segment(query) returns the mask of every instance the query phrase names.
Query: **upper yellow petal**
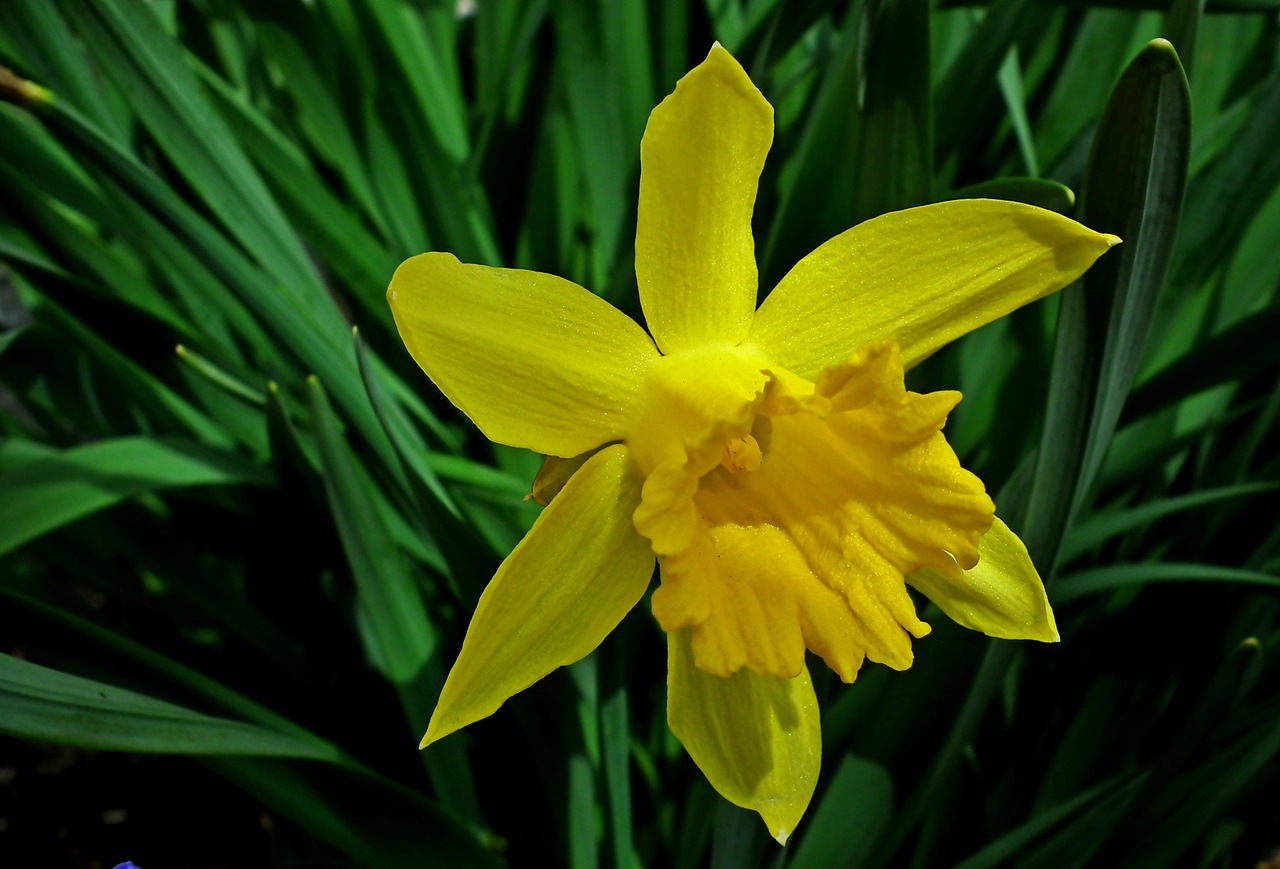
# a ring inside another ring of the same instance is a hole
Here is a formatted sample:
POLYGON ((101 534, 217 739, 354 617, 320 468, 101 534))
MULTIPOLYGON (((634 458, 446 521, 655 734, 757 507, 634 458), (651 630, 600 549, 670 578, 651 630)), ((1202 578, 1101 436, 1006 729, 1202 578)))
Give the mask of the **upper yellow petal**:
POLYGON ((881 215, 835 237, 796 264, 758 310, 748 340, 767 356, 798 375, 812 378, 822 369, 846 359, 853 349, 870 340, 896 339, 907 369, 949 342, 1028 303, 1056 291, 1073 281, 1119 238, 1095 232, 1056 213, 1018 203, 989 200, 957 200, 881 215))
POLYGON ((907 576, 907 582, 926 595, 957 623, 990 636, 1005 639, 1025 639, 1056 642, 1060 639, 1044 586, 1021 540, 997 517, 990 530, 978 541, 978 564, 960 574, 926 567, 907 576))
POLYGON ((623 437, 646 371, 660 356, 643 328, 605 301, 569 281, 545 273, 463 264, 450 254, 428 253, 409 259, 396 270, 387 295, 400 334, 413 358, 455 406, 464 411, 491 441, 569 458, 623 437))
POLYGON ((636 272, 641 302, 650 331, 664 354, 709 343, 737 344, 746 336, 756 304, 758 283, 751 223, 759 176, 773 136, 773 110, 735 59, 716 43, 705 61, 680 80, 675 90, 651 113, 641 145, 641 171, 636 248, 636 272))
POLYGON ((819 709, 807 669, 792 679, 780 680, 743 670, 728 679, 710 675, 695 667, 686 630, 668 634, 668 723, 713 787, 731 803, 759 813, 775 840, 784 845, 803 815, 813 795, 820 767, 821 741, 819 709))
POLYGON ((502 565, 481 596, 460 653, 447 678, 423 742, 424 746, 494 712, 503 702, 558 667, 574 663, 591 652, 643 596, 652 574, 655 559, 646 541, 634 529, 630 516, 639 500, 639 479, 624 446, 614 445, 592 456, 569 480, 502 565))

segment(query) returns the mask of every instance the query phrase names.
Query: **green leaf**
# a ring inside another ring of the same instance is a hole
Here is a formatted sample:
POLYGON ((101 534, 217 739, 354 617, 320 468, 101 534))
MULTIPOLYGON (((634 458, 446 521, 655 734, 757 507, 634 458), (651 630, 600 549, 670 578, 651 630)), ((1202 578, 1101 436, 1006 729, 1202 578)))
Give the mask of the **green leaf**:
POLYGON ((1093 787, 1046 810, 1037 813, 1026 822, 999 837, 955 866, 955 869, 995 869, 1007 865, 1007 861, 1026 850, 1031 844, 1079 813, 1082 809, 1098 800, 1101 795, 1117 786, 1112 782, 1107 782, 1093 787))
POLYGON ((997 95, 997 74, 1009 51, 1023 33, 1033 32, 1042 27, 1046 13, 1043 7, 1025 0, 994 0, 960 53, 949 66, 935 94, 936 116, 936 135, 934 140, 938 145, 939 168, 948 178, 975 146, 975 141, 986 126, 975 121, 984 116, 997 95))
POLYGON ((581 735, 579 740, 572 742, 566 757, 567 775, 566 819, 570 869, 593 869, 599 865, 599 844, 597 838, 597 786, 599 762, 599 695, 597 677, 597 659, 590 655, 568 667, 568 673, 577 689, 577 717, 581 735))
POLYGON ((179 240, 273 330, 293 353, 327 382, 351 418, 386 464, 394 463, 394 454, 369 405, 349 355, 348 331, 327 300, 319 307, 307 305, 291 297, 239 250, 136 159, 106 139, 100 131, 68 107, 55 102, 44 109, 43 117, 63 134, 88 163, 103 172, 104 183, 120 185, 120 193, 133 196, 161 222, 171 227, 179 240), (329 311, 333 317, 323 317, 322 311, 329 311))
POLYGON ((865 64, 865 86, 855 152, 841 163, 855 167, 851 225, 884 213, 930 202, 933 179, 933 103, 930 88, 929 0, 877 0, 862 5, 869 34, 865 64))
POLYGON ((312 835, 350 856, 358 866, 375 866, 379 869, 419 869, 426 866, 448 869, 494 869, 507 864, 497 856, 501 843, 458 820, 446 806, 427 799, 391 779, 379 775, 328 766, 261 758, 207 757, 201 762, 246 790, 270 810, 291 819, 312 835))
POLYGON ((1280 150, 1273 146, 1280 137, 1280 69, 1275 69, 1253 91, 1241 126, 1212 162, 1192 180, 1187 191, 1186 217, 1177 256, 1173 266, 1171 287, 1175 290, 1166 301, 1164 317, 1169 318, 1233 250, 1240 236, 1280 183, 1280 150))
POLYGON ((7 655, 0 655, 0 731, 16 736, 104 750, 205 755, 245 755, 300 758, 336 762, 341 756, 325 743, 234 720, 213 717, 137 693, 33 664, 7 655))
POLYGON ((53 626, 69 630, 93 643, 96 663, 100 663, 99 652, 120 654, 129 663, 132 675, 136 675, 136 667, 154 673, 176 688, 198 698, 215 708, 271 730, 295 736, 302 740, 318 743, 326 754, 355 766, 359 765, 334 746, 291 721, 198 671, 151 649, 133 638, 103 627, 97 619, 86 618, 7 585, 0 583, 0 592, 28 611, 28 617, 37 620, 38 630, 47 631, 53 626))
POLYGON ((1280 588, 1280 576, 1253 570, 1194 563, 1157 562, 1153 563, 1115 564, 1074 573, 1062 579, 1055 587, 1053 597, 1056 604, 1064 604, 1090 595, 1163 582, 1196 582, 1253 585, 1269 588, 1280 588))
POLYGON ((1170 405, 1213 387, 1243 379, 1280 363, 1280 343, 1273 339, 1280 326, 1280 308, 1272 305, 1232 325, 1215 335, 1200 342, 1176 359, 1147 378, 1133 393, 1125 408, 1122 421, 1129 422, 1154 413, 1170 405))
MULTIPOLYGON (((436 475, 435 467, 415 429, 408 423, 400 406, 386 401, 380 379, 375 372, 358 330, 353 330, 353 338, 360 372, 371 404, 396 452, 399 462, 397 469, 400 482, 431 534, 463 599, 473 602, 479 599, 483 577, 491 576, 497 565, 490 550, 484 546, 470 526, 466 524, 459 509, 436 475)), ((458 464, 475 465, 464 459, 457 459, 458 464)))
POLYGON ((1092 6, 1082 11, 1083 21, 1065 47, 1066 55, 1057 69, 1046 101, 1036 120, 1035 128, 1037 153, 1051 176, 1069 179, 1081 177, 1089 143, 1086 137, 1104 109, 1107 95, 1126 64, 1130 51, 1130 40, 1139 20, 1133 13, 1116 9, 1092 6))
POLYGON ((0 332, 0 354, 1 356, 4 352, 27 327, 19 327, 0 332))
POLYGON ((1019 202, 1035 206, 1066 215, 1074 213, 1075 195, 1068 187, 1055 181, 1038 178, 1009 177, 1002 178, 967 186, 951 192, 938 201, 983 198, 1019 202))
MULTIPOLYGON (((256 29, 273 61, 281 65, 283 84, 292 94, 300 128, 308 143, 328 166, 341 177, 352 197, 381 231, 383 226, 362 155, 338 101, 339 93, 321 74, 301 41, 305 37, 296 35, 285 28, 264 23, 256 29)), ((234 92, 211 71, 204 70, 204 77, 209 83, 221 88, 229 95, 234 92)), ((272 127, 262 124, 263 132, 269 134, 277 132, 272 127)))
POLYGON ((792 869, 803 869, 839 866, 854 869, 862 865, 877 839, 888 825, 893 813, 894 795, 893 781, 886 769, 879 764, 850 755, 845 755, 820 800, 807 817, 802 836, 788 865, 792 869))
POLYGON ((1168 43, 1158 39, 1149 44, 1130 65, 1113 92, 1097 132, 1079 208, 1082 222, 1097 230, 1119 234, 1124 244, 1099 260, 1079 284, 1062 292, 1048 410, 1022 538, 1044 574, 1051 575, 1063 532, 1101 464, 1141 356, 1148 327, 1169 260, 1181 210, 1190 137, 1189 94, 1176 54, 1168 43))
POLYGON ((1098 513, 1072 528, 1062 546, 1061 561, 1066 563, 1129 531, 1146 527, 1164 517, 1214 504, 1280 489, 1280 483, 1248 483, 1194 492, 1179 496, 1151 500, 1132 508, 1098 513))
POLYGON ((188 442, 133 437, 121 438, 69 449, 51 457, 0 473, 0 555, 37 537, 138 494, 172 488, 214 485, 262 485, 265 481, 262 471, 234 454, 188 442))
POLYGON ((321 322, 338 316, 301 244, 227 128, 208 103, 178 44, 163 28, 151 6, 123 0, 93 0, 76 8, 74 18, 83 36, 130 99, 131 106, 195 191, 230 233, 280 285, 298 307, 304 307, 321 322))
POLYGON ((1119 235, 1123 242, 1116 255, 1105 257, 1083 278, 1083 295, 1110 301, 1110 312, 1097 311, 1093 335, 1105 334, 1095 411, 1090 426, 1079 490, 1086 489, 1100 466, 1142 357, 1149 326, 1172 254, 1182 209, 1191 136, 1190 95, 1177 53, 1166 40, 1155 40, 1137 57, 1118 84, 1100 124, 1081 198, 1081 220, 1090 227, 1119 235), (1098 331, 1105 316, 1106 333, 1098 331))
POLYGON ((735 869, 739 867, 760 865, 766 844, 765 833, 758 815, 736 806, 722 799, 718 799, 714 811, 714 823, 711 846, 710 869, 735 869))
POLYGON ((1206 0, 1174 0, 1165 21, 1165 36, 1178 52, 1188 79, 1192 79, 1192 69, 1195 56, 1199 30, 1205 10, 1206 0))
POLYGON ((1143 774, 1096 801, 1094 805, 1068 823, 1030 854, 1025 856, 1015 865, 1021 869, 1050 866, 1074 869, 1091 865, 1091 859, 1114 830, 1124 822, 1126 809, 1139 797, 1148 775, 1143 774))
POLYGON ((85 57, 85 47, 78 43, 55 3, 48 0, 13 0, 0 5, 0 28, 14 36, 23 49, 23 55, 32 66, 30 74, 55 91, 60 92, 119 141, 127 136, 127 124, 104 98, 101 87, 85 57))
POLYGON ((557 38, 563 42, 561 78, 566 94, 567 119, 592 231, 591 270, 584 276, 586 285, 600 292, 608 289, 625 228, 632 226, 635 196, 633 171, 639 156, 638 144, 648 110, 654 105, 645 4, 632 0, 617 0, 608 3, 570 2, 552 6, 557 38))
POLYGON ((373 100, 365 100, 366 149, 371 170, 371 179, 378 202, 387 222, 389 235, 393 239, 398 252, 406 256, 436 248, 436 243, 428 234, 414 189, 404 161, 405 157, 374 110, 373 100))
POLYGON ((997 80, 1015 136, 1023 164, 1028 174, 1034 177, 1040 174, 1039 162, 1026 108, 1026 89, 1016 46, 1012 46, 1008 52, 997 73, 997 80))
POLYGON ((300 230, 316 249, 325 251, 327 261, 339 277, 355 291, 355 300, 371 320, 390 331, 391 319, 382 292, 398 261, 382 240, 369 231, 361 221, 328 187, 304 154, 237 92, 206 68, 198 67, 212 95, 251 158, 300 230))
POLYGON ((266 400, 263 395, 232 376, 201 355, 182 345, 178 345, 175 352, 179 358, 200 376, 227 393, 253 406, 260 407, 265 406, 266 400))
POLYGON ((370 484, 351 453, 340 430, 339 423, 317 378, 309 379, 312 412, 329 504, 356 581, 360 614, 367 624, 363 634, 370 660, 390 681, 403 684, 413 681, 423 669, 436 646, 436 633, 428 618, 419 591, 370 494, 370 484))
POLYGON ((418 9, 398 0, 372 0, 366 6, 381 36, 391 48, 391 53, 416 102, 415 110, 426 122, 446 156, 459 163, 466 159, 470 150, 465 120, 465 106, 452 56, 445 51, 440 43, 455 36, 456 26, 450 9, 440 8, 429 10, 418 9))
POLYGON ((613 848, 613 866, 627 869, 638 864, 634 841, 630 767, 631 730, 629 724, 629 698, 626 663, 627 649, 623 642, 606 643, 596 654, 604 672, 600 691, 602 698, 599 708, 601 749, 604 782, 608 801, 608 827, 613 848))

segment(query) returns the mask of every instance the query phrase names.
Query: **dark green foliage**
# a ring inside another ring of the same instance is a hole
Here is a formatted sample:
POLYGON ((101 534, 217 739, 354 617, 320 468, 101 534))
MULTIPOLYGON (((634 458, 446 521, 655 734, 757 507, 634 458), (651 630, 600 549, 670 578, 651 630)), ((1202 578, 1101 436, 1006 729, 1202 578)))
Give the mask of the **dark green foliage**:
MULTIPOLYGON (((0 12, 0 172, 0 653, 0 761, 31 742, 199 758, 199 775, 225 777, 273 819, 272 845, 244 862, 288 866, 995 866, 1253 867, 1280 846, 1280 670, 1280 342, 1280 45, 1273 0, 991 3, 569 0, 430 2, 426 0, 3 0, 0 12), (784 852, 756 819, 716 797, 664 725, 664 640, 642 604, 599 651, 419 756, 415 748, 484 582, 537 513, 523 498, 538 458, 489 445, 412 364, 396 336, 383 295, 397 262, 422 250, 560 274, 638 313, 631 262, 640 139, 648 112, 718 39, 737 55, 777 110, 777 129, 755 216, 763 292, 813 247, 857 221, 893 209, 955 197, 1020 198, 1124 238, 1076 287, 955 343, 912 373, 912 387, 964 390, 947 434, 1028 544, 1047 581, 1064 642, 1054 648, 985 640, 929 612, 934 629, 906 674, 869 666, 852 688, 814 668, 824 713, 824 773, 809 813, 784 852)), ((67 865, 57 851, 23 857, 22 865, 67 865)), ((196 860, 169 850, 154 865, 196 860)))

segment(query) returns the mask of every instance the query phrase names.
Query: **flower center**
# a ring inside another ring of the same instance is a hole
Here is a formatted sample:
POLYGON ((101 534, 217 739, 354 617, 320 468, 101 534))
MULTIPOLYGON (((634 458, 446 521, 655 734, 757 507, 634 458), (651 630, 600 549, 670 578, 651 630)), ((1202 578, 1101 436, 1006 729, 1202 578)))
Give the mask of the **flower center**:
POLYGON ((734 474, 741 474, 755 471, 760 467, 763 457, 760 447, 755 438, 749 434, 742 437, 729 440, 724 446, 719 465, 734 474))
POLYGON ((814 384, 775 367, 744 349, 712 348, 667 358, 647 382, 645 409, 626 441, 645 480, 633 521, 662 563, 662 584, 652 597, 653 611, 665 631, 689 628, 696 665, 707 672, 726 677, 744 667, 783 679, 801 672, 806 647, 823 657, 844 680, 851 681, 865 657, 901 670, 911 664, 911 638, 927 633, 906 590, 904 575, 927 565, 951 573, 976 564, 978 537, 990 527, 994 509, 979 480, 962 468, 939 431, 959 394, 906 392, 896 344, 875 341, 861 348, 851 360, 823 371, 814 384))

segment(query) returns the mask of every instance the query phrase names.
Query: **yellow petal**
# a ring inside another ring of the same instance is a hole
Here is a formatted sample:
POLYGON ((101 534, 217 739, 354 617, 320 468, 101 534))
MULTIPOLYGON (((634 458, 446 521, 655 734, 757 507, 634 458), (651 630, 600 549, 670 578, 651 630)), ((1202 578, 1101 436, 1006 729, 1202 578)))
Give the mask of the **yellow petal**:
POLYGON ((448 676, 422 744, 426 745, 496 711, 503 702, 558 667, 574 663, 590 653, 642 597, 652 575, 654 558, 646 541, 632 527, 631 514, 639 500, 639 481, 625 448, 616 444, 597 453, 572 477, 501 566, 481 596, 457 660, 448 676))
POLYGON ((641 145, 641 171, 636 249, 636 271, 641 302, 650 331, 664 353, 711 343, 737 344, 746 336, 756 304, 758 282, 751 225, 758 180, 773 134, 773 110, 732 55, 716 44, 705 61, 680 80, 675 90, 651 113, 641 145))
POLYGON ((731 803, 759 813, 772 836, 784 846, 812 799, 820 767, 821 741, 819 709, 807 669, 791 680, 777 680, 744 670, 727 679, 707 674, 695 667, 686 630, 668 635, 669 660, 667 713, 669 725, 713 787, 731 803))
POLYGON ((531 500, 545 508, 564 487, 568 481, 597 451, 593 450, 571 458, 562 458, 554 456, 546 456, 531 485, 530 491, 524 500, 531 500))
POLYGON ((933 568, 922 569, 908 576, 907 581, 928 597, 957 623, 990 636, 1005 639, 1025 639, 1056 642, 1060 639, 1043 584, 1022 541, 997 517, 991 528, 978 542, 978 564, 958 578, 933 568))
POLYGON ((805 378, 841 361, 865 341, 896 338, 907 369, 951 341, 1026 304, 1058 290, 1074 280, 1119 239, 1093 231, 1065 217, 1027 205, 989 200, 957 200, 886 214, 847 230, 802 259, 778 285, 757 312, 748 341, 780 365, 805 378))
POLYGON ((428 253, 409 259, 396 270, 387 295, 399 332, 411 355, 443 393, 493 441, 561 457, 572 457, 623 436, 645 372, 660 356, 642 328, 605 301, 569 281, 543 273, 463 264, 450 254, 428 253))

